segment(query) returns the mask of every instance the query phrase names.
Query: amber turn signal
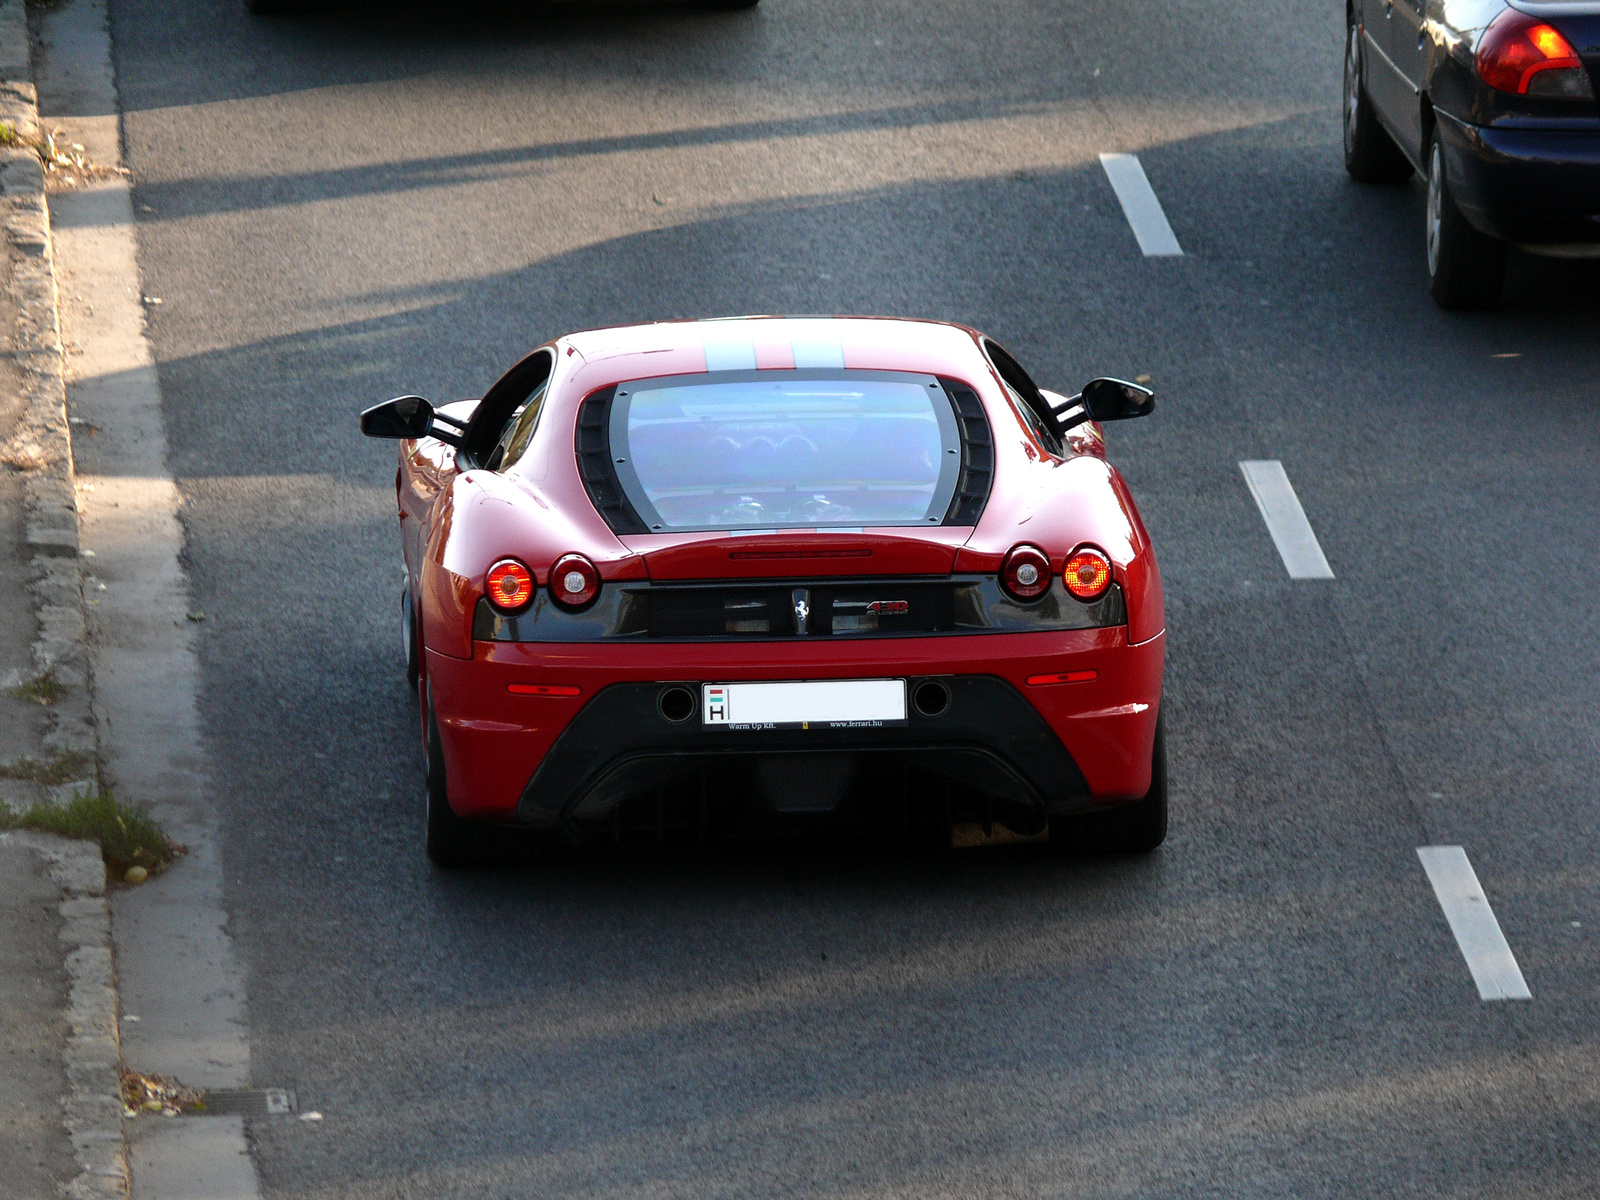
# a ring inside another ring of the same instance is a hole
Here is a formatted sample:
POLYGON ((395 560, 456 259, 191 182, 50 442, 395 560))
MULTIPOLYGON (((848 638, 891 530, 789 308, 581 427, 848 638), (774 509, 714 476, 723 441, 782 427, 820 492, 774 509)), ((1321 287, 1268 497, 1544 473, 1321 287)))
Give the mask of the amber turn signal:
POLYGON ((1050 583, 1050 567, 1048 557, 1037 547, 1024 544, 1015 547, 1008 553, 1001 566, 1000 577, 1005 590, 1018 599, 1027 601, 1037 599, 1048 591, 1050 583))
POLYGON ((1098 549, 1087 547, 1075 552, 1067 561, 1063 575, 1066 588, 1076 598, 1082 601, 1094 601, 1106 593, 1112 581, 1112 566, 1106 555, 1098 549))
POLYGON ((597 597, 601 582, 597 568, 584 555, 568 554, 557 560, 551 570, 549 585, 551 597, 563 607, 574 609, 585 607, 597 597))
POLYGON ((503 611, 510 612, 520 610, 528 604, 532 597, 534 589, 533 576, 527 567, 517 560, 508 558, 497 561, 490 569, 487 576, 487 597, 493 606, 503 611))

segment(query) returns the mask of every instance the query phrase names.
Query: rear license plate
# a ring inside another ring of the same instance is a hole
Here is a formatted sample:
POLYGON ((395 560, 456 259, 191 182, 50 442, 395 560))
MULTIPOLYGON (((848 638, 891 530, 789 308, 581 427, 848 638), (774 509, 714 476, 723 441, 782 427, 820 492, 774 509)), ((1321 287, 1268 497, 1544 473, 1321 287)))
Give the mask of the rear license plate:
POLYGON ((708 683, 702 689, 702 717, 705 727, 736 729, 815 728, 870 728, 906 722, 906 687, 903 679, 708 683))

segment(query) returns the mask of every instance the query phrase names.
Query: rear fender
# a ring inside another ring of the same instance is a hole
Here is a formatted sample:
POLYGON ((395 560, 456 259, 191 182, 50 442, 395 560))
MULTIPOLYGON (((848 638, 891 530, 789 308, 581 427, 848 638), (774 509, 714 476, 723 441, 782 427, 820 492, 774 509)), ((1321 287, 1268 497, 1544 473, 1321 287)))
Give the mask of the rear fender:
POLYGON ((972 537, 956 558, 956 571, 997 572, 1006 552, 1019 543, 1035 544, 1049 556, 1052 572, 1059 575, 1072 551, 1085 544, 1097 545, 1112 560, 1114 580, 1122 586, 1128 609, 1130 643, 1144 642, 1164 630, 1161 581, 1150 539, 1121 474, 1103 460, 1082 455, 1062 462, 1047 460, 1029 466, 1025 474, 1034 491, 1013 504, 996 505, 993 500, 972 537))

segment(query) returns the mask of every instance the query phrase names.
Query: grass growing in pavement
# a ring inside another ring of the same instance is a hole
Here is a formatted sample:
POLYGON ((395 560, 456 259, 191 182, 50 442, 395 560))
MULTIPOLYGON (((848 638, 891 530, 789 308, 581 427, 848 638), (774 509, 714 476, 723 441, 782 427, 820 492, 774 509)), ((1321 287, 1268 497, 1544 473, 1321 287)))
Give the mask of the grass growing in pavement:
POLYGON ((71 782, 83 778, 92 764, 91 755, 75 751, 58 751, 44 759, 20 758, 0 764, 0 778, 30 781, 48 786, 53 786, 71 782))
POLYGON ((171 840, 150 816, 143 805, 129 805, 109 793, 97 792, 76 797, 64 804, 50 802, 38 803, 20 813, 0 807, 0 829, 30 829, 98 843, 108 866, 119 875, 131 867, 140 866, 153 873, 165 868, 185 848, 171 840))
MULTIPOLYGON (((11 694, 18 699, 29 700, 48 707, 58 701, 65 692, 64 688, 51 672, 47 672, 10 689, 11 694)), ((5 127, 0 122, 0 130, 5 127)))

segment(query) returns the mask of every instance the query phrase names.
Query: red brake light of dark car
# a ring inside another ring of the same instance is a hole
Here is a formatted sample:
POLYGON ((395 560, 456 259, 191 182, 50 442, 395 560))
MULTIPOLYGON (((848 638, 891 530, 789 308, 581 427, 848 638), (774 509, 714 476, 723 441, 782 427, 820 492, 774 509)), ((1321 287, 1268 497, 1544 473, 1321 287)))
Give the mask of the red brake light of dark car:
POLYGON ((503 611, 510 612, 519 610, 526 606, 532 597, 534 589, 533 576, 527 567, 517 560, 508 558, 497 561, 490 569, 487 575, 487 597, 493 606, 503 611))
POLYGON ((1556 28, 1509 7, 1487 27, 1477 50, 1476 65, 1480 77, 1493 88, 1509 93, 1561 98, 1593 98, 1593 90, 1588 74, 1572 46, 1556 28))
POLYGON ((1065 586, 1075 598, 1086 602, 1098 599, 1107 591, 1112 581, 1112 569, 1110 561, 1102 551, 1091 547, 1087 547, 1077 551, 1068 559, 1063 574, 1065 586))
POLYGON ((599 593, 601 582, 597 568, 587 558, 577 554, 568 554, 557 560, 551 570, 549 586, 552 598, 561 606, 571 609, 583 608, 593 601, 599 593))
POLYGON ((1000 576, 1004 589, 1019 600, 1036 600, 1047 592, 1050 584, 1050 567, 1048 558, 1042 550, 1030 545, 1020 545, 1013 548, 1002 562, 1000 576))

